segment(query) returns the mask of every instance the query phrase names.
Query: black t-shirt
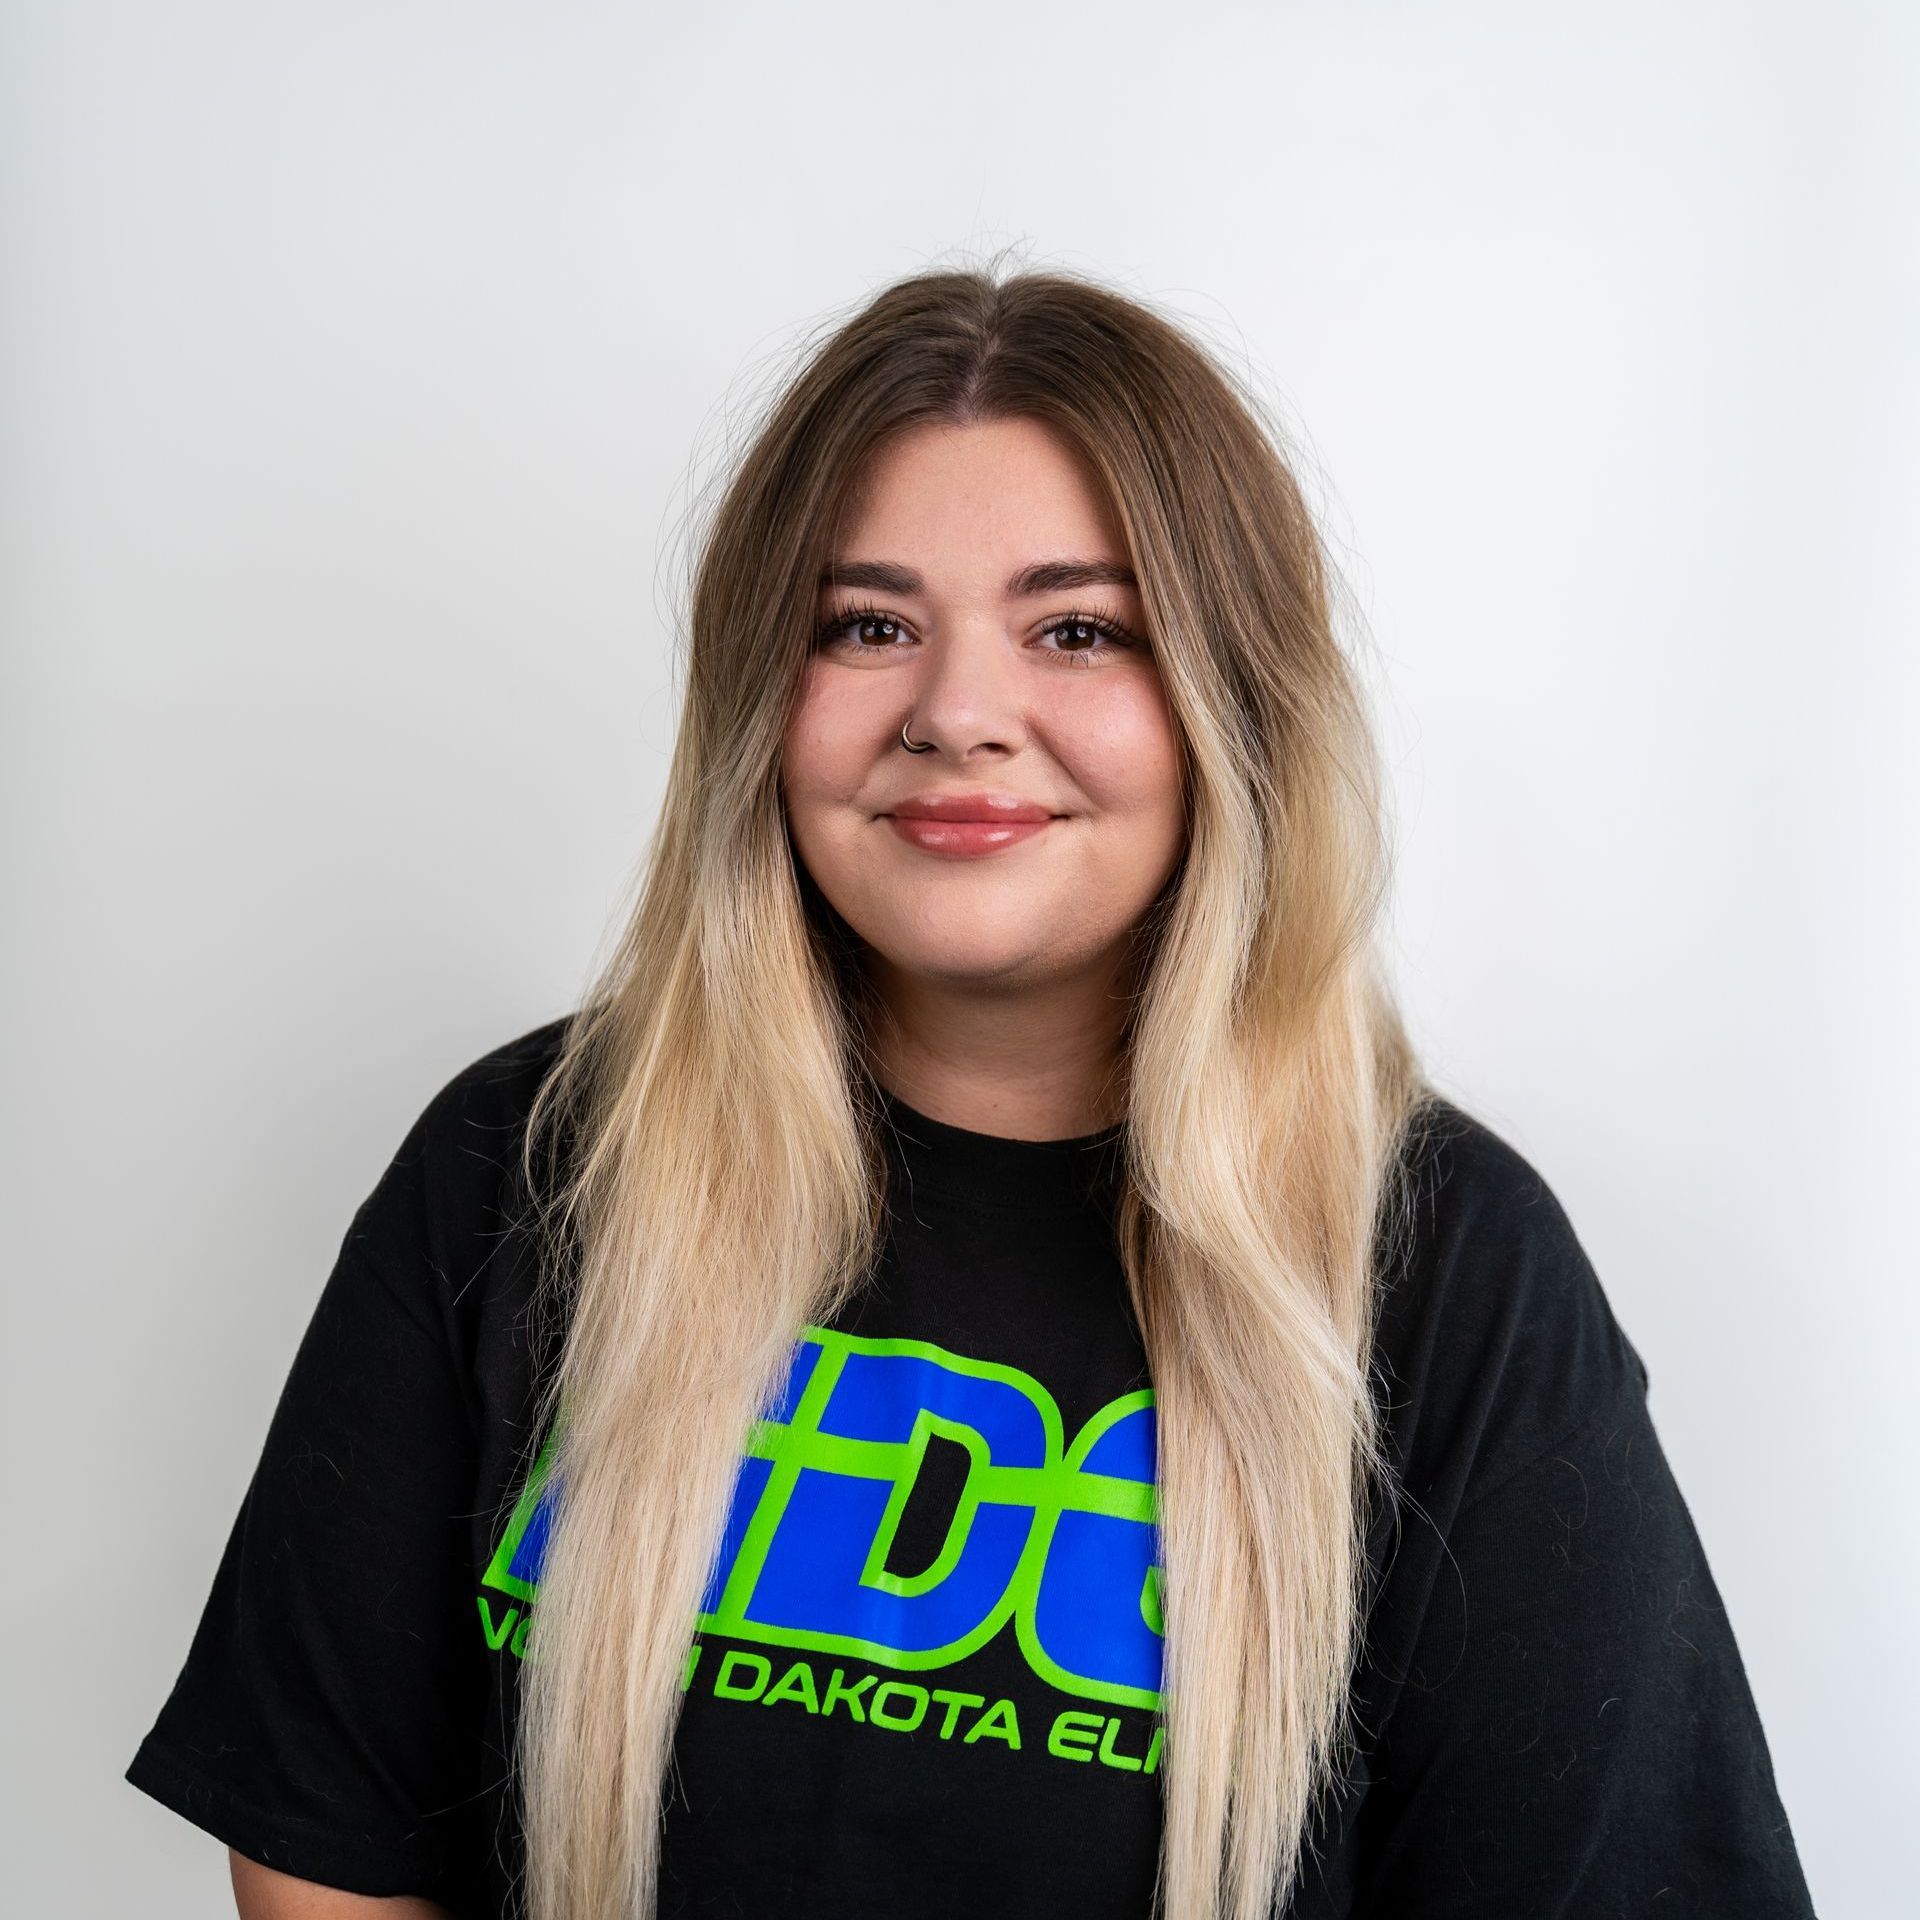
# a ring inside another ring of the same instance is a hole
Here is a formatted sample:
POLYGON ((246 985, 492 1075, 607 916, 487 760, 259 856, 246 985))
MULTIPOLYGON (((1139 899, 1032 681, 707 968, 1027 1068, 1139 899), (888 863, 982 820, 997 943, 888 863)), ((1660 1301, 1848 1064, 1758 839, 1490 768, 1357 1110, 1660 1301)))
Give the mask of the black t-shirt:
MULTIPOLYGON (((783 1394, 744 1459, 690 1655, 667 1795, 659 1914, 753 1916, 1145 1916, 1160 1842, 1159 1632, 1151 1379, 1111 1234, 1112 1129, 1074 1142, 1017 1142, 943 1125, 889 1096, 889 1233, 869 1285, 832 1324, 803 1331, 783 1394)), ((1389 1264, 1373 1369, 1405 1498, 1374 1527, 1367 1645, 1354 1697, 1363 1748, 1345 1787, 1320 1805, 1291 1919, 1654 1915, 1766 1920, 1812 1912, 1732 1629, 1647 1411, 1644 1372, 1555 1196, 1517 1151, 1444 1100, 1410 1137, 1415 1232, 1389 1264)), ((353 1219, 294 1363, 183 1670, 126 1777, 241 1853, 292 1875, 367 1894, 421 1893, 466 1920, 514 1915, 521 1850, 508 1759, 546 1518, 531 1400, 544 1353, 532 1323, 534 1258, 516 1166, 528 1103, 562 1036, 556 1021, 472 1063, 434 1097, 353 1219)))

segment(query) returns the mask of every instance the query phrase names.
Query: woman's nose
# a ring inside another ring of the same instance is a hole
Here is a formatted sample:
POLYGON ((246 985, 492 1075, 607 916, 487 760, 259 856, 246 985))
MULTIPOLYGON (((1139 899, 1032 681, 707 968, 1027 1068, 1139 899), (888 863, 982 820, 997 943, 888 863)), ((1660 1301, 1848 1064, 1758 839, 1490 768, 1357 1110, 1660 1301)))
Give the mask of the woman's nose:
POLYGON ((914 691, 914 738, 935 738, 950 751, 960 751, 989 739, 1010 747, 1024 734, 1025 682, 1020 661, 1003 621, 997 617, 977 615, 945 622, 918 661, 914 691))

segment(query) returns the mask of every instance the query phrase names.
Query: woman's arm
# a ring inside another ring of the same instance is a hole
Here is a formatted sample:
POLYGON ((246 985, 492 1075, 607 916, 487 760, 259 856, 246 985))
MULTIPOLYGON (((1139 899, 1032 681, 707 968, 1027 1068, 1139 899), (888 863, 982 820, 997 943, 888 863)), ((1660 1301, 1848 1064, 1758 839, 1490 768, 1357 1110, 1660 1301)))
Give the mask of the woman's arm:
POLYGON ((1357 1912, 1390 1920, 1483 1920, 1484 1915, 1685 1913, 1755 1920, 1813 1920, 1813 1908, 1728 1613, 1641 1393, 1629 1389, 1611 1407, 1475 1495, 1456 1515, 1416 1644, 1372 1760, 1372 1855, 1357 1912))
POLYGON ((292 1877, 262 1865, 229 1848, 232 1883, 239 1920, 449 1920, 446 1910, 433 1902, 416 1896, 370 1897, 292 1877))
MULTIPOLYGON (((132 1783, 274 1875, 365 1899, 451 1895, 468 1837, 459 1815, 479 1784, 487 1670, 472 1654, 474 1552, 469 1517, 478 1503, 471 1390, 435 1308, 440 1282, 425 1255, 396 1248, 381 1268, 360 1247, 351 1230, 301 1340, 180 1676, 127 1773, 132 1783)), ((283 1905, 284 1890, 264 1914, 336 1910, 283 1905)))

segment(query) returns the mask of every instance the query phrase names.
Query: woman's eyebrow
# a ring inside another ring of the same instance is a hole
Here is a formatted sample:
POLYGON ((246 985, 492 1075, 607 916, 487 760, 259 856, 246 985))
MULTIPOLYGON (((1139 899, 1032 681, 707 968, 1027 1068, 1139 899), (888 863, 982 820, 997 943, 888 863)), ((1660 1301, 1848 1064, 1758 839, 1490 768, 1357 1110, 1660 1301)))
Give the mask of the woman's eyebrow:
MULTIPOLYGON (((1006 583, 1007 598, 1018 598, 1097 585, 1137 588, 1137 578, 1129 566, 1109 561, 1063 559, 1034 563, 1016 572, 1006 583)), ((822 571, 817 585, 824 590, 839 586, 908 595, 924 592, 924 578, 910 568, 882 561, 836 561, 822 571)))
POLYGON ((1137 587, 1136 575, 1128 565, 1107 561, 1057 560, 1033 564, 1015 574, 1007 583, 1007 595, 1013 598, 1099 585, 1133 588, 1137 587))

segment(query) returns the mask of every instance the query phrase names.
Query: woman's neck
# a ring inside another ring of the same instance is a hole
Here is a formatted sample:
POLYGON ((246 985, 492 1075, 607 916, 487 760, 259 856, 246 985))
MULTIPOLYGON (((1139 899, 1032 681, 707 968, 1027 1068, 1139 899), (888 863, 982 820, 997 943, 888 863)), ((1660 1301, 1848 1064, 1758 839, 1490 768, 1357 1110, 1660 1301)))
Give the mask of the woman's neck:
POLYGON ((869 1067, 882 1086, 928 1117, 971 1131, 1024 1140, 1067 1139, 1094 1133, 1122 1117, 1125 1107, 1125 1060, 1121 1041, 1129 1004, 1110 978, 1059 983, 1015 992, 959 985, 918 976, 891 975, 878 981, 884 1008, 872 1046, 869 1067))

